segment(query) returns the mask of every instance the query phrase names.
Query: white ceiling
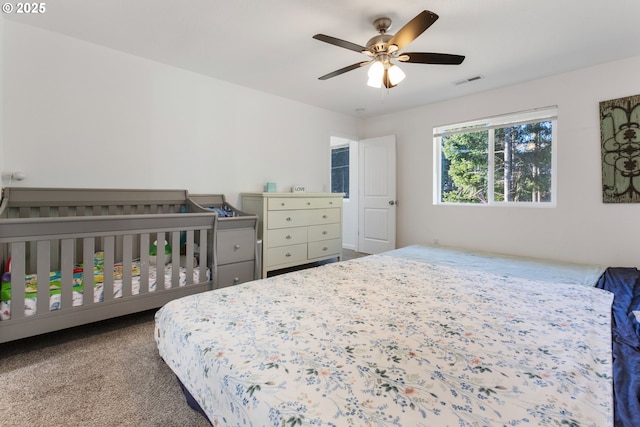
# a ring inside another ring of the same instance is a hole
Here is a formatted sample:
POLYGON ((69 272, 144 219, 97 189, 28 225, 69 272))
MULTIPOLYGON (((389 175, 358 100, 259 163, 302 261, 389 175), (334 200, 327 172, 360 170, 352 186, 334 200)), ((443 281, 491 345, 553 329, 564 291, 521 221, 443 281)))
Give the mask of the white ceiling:
POLYGON ((104 46, 301 102, 352 115, 369 117, 559 73, 640 54, 640 0, 270 0, 53 0, 45 2, 46 12, 39 15, 2 14, 8 19, 39 27, 104 46), (317 80, 319 76, 367 59, 364 55, 312 39, 313 34, 321 33, 362 45, 377 33, 372 25, 373 19, 384 16, 392 19, 391 35, 425 8, 441 17, 403 51, 453 53, 467 56, 462 65, 401 64, 408 78, 391 90, 366 87, 366 67, 324 81, 317 80), (482 80, 458 85, 454 82, 482 75, 482 80))

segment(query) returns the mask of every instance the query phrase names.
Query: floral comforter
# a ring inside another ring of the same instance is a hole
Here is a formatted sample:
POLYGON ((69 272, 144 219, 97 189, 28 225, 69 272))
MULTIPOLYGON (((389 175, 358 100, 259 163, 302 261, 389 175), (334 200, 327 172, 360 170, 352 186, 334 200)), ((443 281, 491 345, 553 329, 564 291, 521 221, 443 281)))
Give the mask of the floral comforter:
POLYGON ((583 285, 584 277, 560 283, 502 274, 489 268, 471 268, 420 257, 420 249, 414 248, 337 263, 173 300, 156 313, 156 340, 160 354, 216 426, 460 426, 527 425, 612 426, 611 345, 610 320, 612 293, 583 285))

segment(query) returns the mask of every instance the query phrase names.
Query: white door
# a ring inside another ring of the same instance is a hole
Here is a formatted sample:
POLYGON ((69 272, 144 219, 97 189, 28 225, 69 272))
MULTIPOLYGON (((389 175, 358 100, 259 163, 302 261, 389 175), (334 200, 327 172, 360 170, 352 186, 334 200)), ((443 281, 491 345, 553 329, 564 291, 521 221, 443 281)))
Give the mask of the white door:
POLYGON ((358 245, 358 251, 369 254, 373 254, 395 249, 396 239, 396 153, 395 149, 396 141, 395 135, 359 140, 359 174, 358 245))

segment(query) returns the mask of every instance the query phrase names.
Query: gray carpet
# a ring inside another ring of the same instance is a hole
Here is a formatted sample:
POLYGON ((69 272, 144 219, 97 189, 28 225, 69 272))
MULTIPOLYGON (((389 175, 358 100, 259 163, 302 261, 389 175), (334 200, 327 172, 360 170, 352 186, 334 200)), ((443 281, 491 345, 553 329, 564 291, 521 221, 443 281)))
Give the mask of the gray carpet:
POLYGON ((175 377, 159 356, 153 337, 154 327, 153 319, 154 311, 151 311, 0 345, 0 424, 14 427, 61 426, 211 426, 206 419, 188 406, 175 377))

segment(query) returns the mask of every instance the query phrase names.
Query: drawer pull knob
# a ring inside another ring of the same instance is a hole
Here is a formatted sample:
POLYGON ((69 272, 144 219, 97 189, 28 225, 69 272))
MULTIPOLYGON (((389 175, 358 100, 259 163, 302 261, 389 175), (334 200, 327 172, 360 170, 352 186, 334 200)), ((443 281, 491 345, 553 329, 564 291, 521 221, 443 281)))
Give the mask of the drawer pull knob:
POLYGON ((322 249, 323 251, 327 251, 328 249, 328 247, 323 247, 322 249))
POLYGON ((328 233, 325 229, 322 233, 323 235, 327 235, 328 233))
POLYGON ((326 214, 321 217, 324 219, 328 218, 328 217, 326 214))
POLYGON ((291 257, 291 253, 286 253, 285 256, 287 257, 291 257))
POLYGON ((291 235, 288 235, 284 238, 289 239, 293 238, 292 237, 291 235))
POLYGON ((233 283, 237 283, 241 280, 237 277, 235 277, 233 281, 235 282, 233 283))
POLYGON ((282 201, 281 206, 285 206, 285 203, 283 202, 282 201))
POLYGON ((240 246, 241 245, 237 244, 234 246, 234 250, 235 248, 236 250, 240 248, 240 246))
POLYGON ((287 217, 286 220, 286 221, 290 221, 293 219, 291 217, 287 217))

